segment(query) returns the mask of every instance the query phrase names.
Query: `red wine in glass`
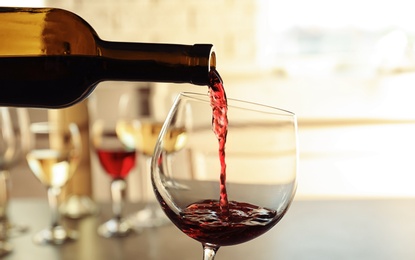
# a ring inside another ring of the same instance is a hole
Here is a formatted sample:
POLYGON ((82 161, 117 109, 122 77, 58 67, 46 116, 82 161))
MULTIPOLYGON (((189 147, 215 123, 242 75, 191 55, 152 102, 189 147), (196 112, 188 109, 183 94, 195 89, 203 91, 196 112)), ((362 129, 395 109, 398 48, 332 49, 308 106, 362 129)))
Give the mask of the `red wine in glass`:
POLYGON ((100 162, 106 173, 112 177, 112 179, 125 179, 129 173, 132 168, 134 167, 136 159, 136 150, 123 150, 121 149, 115 150, 97 149, 97 154, 100 162))
POLYGON ((178 215, 167 208, 166 212, 171 220, 179 229, 190 237, 202 243, 206 243, 213 244, 217 246, 226 246, 238 244, 251 240, 261 235, 266 232, 279 222, 285 212, 279 212, 247 203, 229 201, 227 218, 223 220, 221 206, 219 201, 211 200, 204 200, 190 205, 178 215))

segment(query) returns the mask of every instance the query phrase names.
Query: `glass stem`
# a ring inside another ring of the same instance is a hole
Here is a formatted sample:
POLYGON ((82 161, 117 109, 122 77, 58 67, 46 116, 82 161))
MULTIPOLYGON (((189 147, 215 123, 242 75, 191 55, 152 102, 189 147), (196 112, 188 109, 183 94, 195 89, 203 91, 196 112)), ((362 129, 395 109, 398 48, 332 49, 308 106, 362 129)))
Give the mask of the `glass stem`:
POLYGON ((218 246, 207 244, 203 244, 203 260, 214 260, 216 253, 219 248, 218 246))
POLYGON ((153 196, 153 191, 151 181, 151 165, 152 157, 146 156, 145 155, 145 160, 144 165, 145 169, 141 172, 142 178, 142 187, 143 199, 145 207, 151 214, 151 218, 155 219, 158 218, 157 215, 158 204, 156 203, 155 196, 153 196))
POLYGON ((3 171, 0 171, 0 219, 5 222, 7 222, 7 213, 9 201, 10 181, 10 175, 9 171, 5 170, 1 170, 3 171))
MULTIPOLYGON (((9 226, 7 213, 8 209, 9 197, 9 188, 10 176, 8 171, 6 170, 2 170, 4 171, 0 171, 0 244, 5 243, 6 240, 7 242, 8 234, 8 228, 9 226)), ((1 251, 1 245, 0 247, 0 251, 1 251)), ((1 257, 1 253, 0 252, 0 257, 1 257)))
POLYGON ((112 208, 114 216, 115 219, 120 220, 121 220, 122 216, 124 199, 125 197, 126 185, 126 181, 123 179, 116 179, 111 182, 111 188, 112 204, 112 208))
POLYGON ((141 197, 142 201, 144 204, 146 209, 153 209, 154 207, 152 200, 151 193, 150 195, 151 190, 148 189, 151 187, 150 179, 151 180, 150 174, 151 164, 151 157, 150 157, 146 155, 144 155, 140 156, 141 159, 139 163, 141 167, 140 176, 142 177, 140 178, 141 184, 141 197))
POLYGON ((61 192, 61 188, 57 187, 49 187, 48 190, 48 200, 51 212, 51 220, 52 228, 54 228, 60 226, 60 217, 58 203, 58 198, 61 192))

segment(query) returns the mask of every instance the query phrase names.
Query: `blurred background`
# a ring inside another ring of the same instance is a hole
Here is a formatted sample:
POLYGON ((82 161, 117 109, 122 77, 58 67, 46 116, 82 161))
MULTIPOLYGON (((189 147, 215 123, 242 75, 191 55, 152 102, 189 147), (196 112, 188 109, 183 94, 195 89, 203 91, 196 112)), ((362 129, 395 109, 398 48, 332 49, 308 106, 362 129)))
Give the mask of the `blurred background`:
MULTIPOLYGON (((290 110, 298 115, 300 156, 297 199, 361 198, 374 197, 415 197, 415 80, 415 20, 411 1, 403 0, 337 0, 293 0, 289 1, 275 0, 175 0, 79 0, 51 1, 47 0, 13 1, 0 0, 0 5, 6 6, 57 7, 73 11, 88 21, 102 39, 114 41, 159 42, 188 44, 201 43, 212 43, 216 46, 217 69, 223 78, 228 97, 249 100, 290 110)), ((101 101, 100 112, 110 117, 115 117, 113 108, 117 96, 126 91, 136 96, 140 89, 149 87, 149 83, 133 83, 107 82, 99 85, 91 98, 96 98, 101 101)), ((23 163, 13 174, 12 197, 37 196, 45 197, 45 190, 23 163)), ((164 108, 170 106, 175 93, 186 90, 206 93, 208 88, 183 84, 152 84, 150 88, 154 91, 155 107, 164 108)), ((109 179, 97 165, 95 156, 91 155, 92 192, 95 199, 104 201, 109 198, 109 179)), ((139 197, 138 178, 132 173, 129 177, 129 196, 133 199, 139 197)), ((30 109, 31 119, 37 121, 47 119, 47 110, 30 109)))

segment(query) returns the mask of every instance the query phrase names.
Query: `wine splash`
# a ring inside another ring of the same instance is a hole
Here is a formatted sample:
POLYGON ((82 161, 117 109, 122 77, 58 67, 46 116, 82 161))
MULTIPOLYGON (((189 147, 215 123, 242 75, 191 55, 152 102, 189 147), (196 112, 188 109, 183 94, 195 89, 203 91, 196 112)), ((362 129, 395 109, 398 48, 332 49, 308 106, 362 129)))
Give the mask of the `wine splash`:
POLYGON ((226 94, 224 89, 223 82, 220 76, 216 70, 212 68, 209 74, 209 90, 210 102, 212 109, 212 128, 218 140, 219 144, 219 156, 221 168, 220 177, 220 202, 221 216, 225 219, 227 219, 229 215, 229 204, 227 195, 226 184, 226 172, 225 149, 226 139, 228 130, 227 105, 227 101, 226 94))
MULTIPOLYGON (((263 208, 252 204, 230 201, 228 205, 228 209, 229 219, 224 219, 220 216, 221 212, 220 206, 216 200, 205 200, 189 205, 183 212, 181 221, 176 223, 181 230, 189 236, 203 243, 209 243, 221 246, 225 246, 243 243, 259 236, 267 231, 279 221, 284 214, 278 214, 276 211, 263 208)), ((177 220, 173 217, 173 221, 177 220)))

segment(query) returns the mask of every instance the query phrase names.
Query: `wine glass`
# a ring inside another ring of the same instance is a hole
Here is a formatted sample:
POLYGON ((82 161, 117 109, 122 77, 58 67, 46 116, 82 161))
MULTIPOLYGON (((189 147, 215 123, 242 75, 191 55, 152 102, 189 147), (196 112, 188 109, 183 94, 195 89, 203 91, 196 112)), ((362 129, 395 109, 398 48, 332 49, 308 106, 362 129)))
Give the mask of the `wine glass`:
POLYGON ((220 153, 218 139, 212 130, 212 109, 209 96, 195 93, 181 93, 176 99, 164 124, 157 142, 152 163, 152 182, 156 196, 165 213, 180 230, 190 237, 202 243, 204 250, 204 260, 212 260, 220 247, 243 243, 255 238, 266 232, 279 222, 287 211, 293 199, 296 189, 297 147, 297 130, 296 117, 293 113, 279 109, 254 103, 228 99, 227 104, 228 131, 226 136, 225 153, 220 153), (185 130, 180 138, 176 138, 173 132, 177 129, 185 130), (179 151, 171 152, 172 143, 182 147, 179 151))
POLYGON ((141 198, 144 203, 144 208, 134 213, 128 217, 129 222, 137 228, 150 228, 159 227, 170 223, 158 204, 151 189, 151 180, 150 175, 151 161, 156 141, 163 124, 163 122, 168 111, 164 112, 161 104, 162 100, 158 100, 157 109, 151 109, 155 102, 154 98, 158 98, 151 93, 152 88, 150 87, 142 87, 139 89, 138 98, 127 94, 121 96, 119 104, 119 119, 117 125, 117 133, 120 139, 127 146, 136 149, 138 154, 138 162, 141 185, 141 198))
POLYGON ((61 219, 59 211, 59 198, 61 190, 74 173, 76 168, 79 163, 80 157, 82 151, 80 133, 77 125, 73 123, 67 124, 57 124, 49 122, 39 122, 30 124, 30 130, 33 140, 33 147, 28 153, 26 157, 29 167, 42 184, 47 187, 48 200, 51 211, 51 226, 42 230, 34 236, 33 240, 37 244, 44 244, 46 243, 60 245, 77 238, 77 232, 66 228, 61 223, 61 219))
POLYGON ((18 164, 28 150, 29 145, 30 145, 28 132, 29 118, 27 109, 23 108, 15 108, 1 107, 0 110, 0 223, 1 227, 0 236, 0 256, 9 253, 12 249, 11 245, 7 242, 8 237, 11 237, 19 235, 27 231, 28 227, 24 225, 20 225, 10 222, 8 215, 8 207, 11 184, 10 173, 12 167, 18 164))
POLYGON ((17 143, 10 114, 8 108, 2 106, 0 109, 0 155, 0 256, 6 255, 12 251, 12 245, 8 241, 8 228, 9 224, 7 215, 7 211, 9 199, 9 192, 10 184, 9 186, 10 179, 8 170, 11 164, 15 161, 14 158, 16 158, 17 143))
POLYGON ((126 236, 132 232, 133 230, 129 222, 124 220, 123 215, 123 204, 125 200, 125 195, 127 186, 126 179, 131 170, 135 165, 136 159, 136 152, 134 148, 127 147, 118 139, 116 132, 116 124, 100 119, 99 119, 94 122, 92 129, 92 143, 99 160, 100 164, 108 175, 111 177, 111 191, 113 218, 99 226, 98 231, 99 234, 104 237, 117 237, 126 236))
MULTIPOLYGON (((12 128, 10 133, 5 132, 1 138, 7 138, 7 143, 12 146, 9 146, 11 149, 8 154, 4 157, 0 166, 1 174, 4 174, 4 179, 8 184, 4 185, 7 189, 11 189, 12 183, 11 184, 10 174, 11 170, 23 160, 30 147, 30 141, 29 126, 30 122, 28 110, 25 108, 7 107, 3 107, 1 115, 5 127, 8 123, 9 120, 12 128)), ((14 237, 22 234, 28 231, 28 226, 10 222, 6 211, 5 217, 8 223, 8 236, 14 237)), ((9 199, 9 190, 7 190, 6 195, 7 202, 9 199)))

